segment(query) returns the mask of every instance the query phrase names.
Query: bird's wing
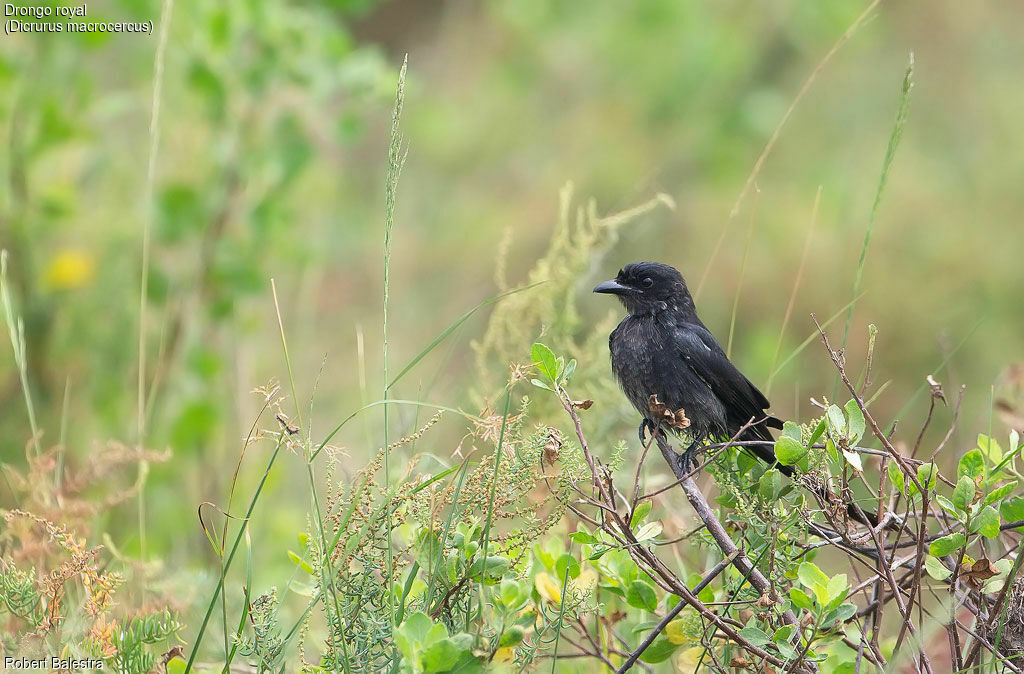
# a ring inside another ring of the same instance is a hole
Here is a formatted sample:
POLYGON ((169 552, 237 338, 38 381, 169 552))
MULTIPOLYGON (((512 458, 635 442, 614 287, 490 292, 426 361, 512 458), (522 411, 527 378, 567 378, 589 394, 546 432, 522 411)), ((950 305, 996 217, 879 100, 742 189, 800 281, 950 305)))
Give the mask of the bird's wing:
MULTIPOLYGON (((765 416, 764 410, 771 406, 769 401, 731 362, 711 333, 703 325, 685 324, 677 327, 674 332, 674 341, 686 363, 724 405, 730 426, 740 427, 752 418, 759 419, 765 416)), ((770 418, 769 425, 782 427, 776 419, 770 418)))

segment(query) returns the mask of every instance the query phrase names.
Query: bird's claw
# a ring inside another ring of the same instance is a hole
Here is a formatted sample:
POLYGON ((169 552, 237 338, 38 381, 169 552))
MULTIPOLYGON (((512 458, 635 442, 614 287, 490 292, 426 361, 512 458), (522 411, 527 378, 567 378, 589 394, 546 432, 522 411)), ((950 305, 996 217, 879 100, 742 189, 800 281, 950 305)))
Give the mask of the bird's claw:
POLYGON ((656 429, 655 424, 650 419, 644 418, 639 425, 638 432, 639 438, 641 445, 647 445, 647 433, 651 433, 652 439, 656 429))
POLYGON ((682 453, 678 455, 677 464, 681 475, 688 475, 693 472, 698 468, 697 457, 700 442, 694 441, 682 453))

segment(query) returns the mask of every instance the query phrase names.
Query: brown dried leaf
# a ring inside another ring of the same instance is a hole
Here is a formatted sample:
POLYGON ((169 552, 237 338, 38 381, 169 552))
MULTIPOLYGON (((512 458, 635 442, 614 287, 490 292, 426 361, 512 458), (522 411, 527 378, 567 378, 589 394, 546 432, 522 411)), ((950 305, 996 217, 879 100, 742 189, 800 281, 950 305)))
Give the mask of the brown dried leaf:
POLYGON ((748 660, 739 656, 735 656, 730 660, 729 665, 731 668, 746 669, 752 669, 752 663, 748 660))
POLYGON ((184 653, 182 647, 177 644, 161 656, 161 663, 164 669, 164 672, 167 672, 167 666, 170 661, 175 658, 184 659, 184 653))
POLYGON ((969 570, 961 572, 966 576, 973 579, 982 580, 987 580, 999 574, 999 572, 988 558, 981 558, 972 565, 969 570))
POLYGON ((937 382, 932 375, 927 375, 926 380, 930 388, 932 397, 940 400, 946 405, 946 401, 941 383, 937 382))
POLYGON ((665 423, 671 428, 677 430, 682 430, 690 426, 690 421, 686 416, 683 408, 674 411, 669 409, 665 404, 659 401, 657 395, 650 395, 648 403, 648 407, 654 419, 665 423))
POLYGON ((549 438, 543 449, 543 461, 548 465, 553 465, 558 458, 560 449, 563 443, 560 433, 557 429, 548 427, 549 438))

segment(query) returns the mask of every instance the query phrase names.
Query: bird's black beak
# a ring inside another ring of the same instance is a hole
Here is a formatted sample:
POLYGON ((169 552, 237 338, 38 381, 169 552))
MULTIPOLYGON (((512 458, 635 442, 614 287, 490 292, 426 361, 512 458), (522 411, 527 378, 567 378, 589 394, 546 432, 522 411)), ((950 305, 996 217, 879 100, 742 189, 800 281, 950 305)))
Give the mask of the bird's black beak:
POLYGON ((620 283, 617 279, 602 282, 593 289, 593 293, 600 293, 622 295, 631 294, 635 292, 633 289, 620 283))

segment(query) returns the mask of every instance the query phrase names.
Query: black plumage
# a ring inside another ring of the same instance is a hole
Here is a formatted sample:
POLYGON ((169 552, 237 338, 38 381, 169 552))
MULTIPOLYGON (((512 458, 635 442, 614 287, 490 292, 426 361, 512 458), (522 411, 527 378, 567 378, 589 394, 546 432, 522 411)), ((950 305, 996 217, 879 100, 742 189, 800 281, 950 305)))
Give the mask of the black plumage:
MULTIPOLYGON (((715 338, 698 317, 693 299, 680 272, 671 266, 654 262, 640 262, 626 265, 614 279, 597 285, 593 292, 616 294, 629 313, 612 332, 609 339, 612 369, 624 393, 643 418, 639 431, 641 441, 645 442, 645 431, 683 430, 692 441, 681 457, 682 469, 688 471, 693 465, 694 452, 706 440, 728 440, 750 424, 736 439, 740 441, 773 441, 769 428, 782 429, 782 421, 767 413, 770 403, 760 390, 733 365, 715 338), (682 410, 690 424, 684 429, 665 428, 664 414, 682 410)), ((769 465, 774 465, 787 476, 794 475, 794 467, 778 465, 772 445, 747 445, 747 450, 769 465)), ((847 504, 847 513, 852 519, 871 525, 877 524, 877 515, 854 504, 847 504)), ((825 488, 818 488, 818 493, 826 502, 837 500, 825 488)))
MULTIPOLYGON (((611 334, 609 340, 612 369, 626 396, 643 417, 640 430, 641 437, 659 421, 651 409, 652 396, 670 410, 683 409, 690 424, 685 430, 693 442, 685 458, 688 462, 695 447, 706 439, 730 438, 750 421, 756 422, 737 439, 742 440, 772 440, 768 427, 781 428, 783 423, 766 413, 770 402, 731 362, 718 342, 697 315, 695 306, 682 275, 672 266, 654 262, 639 262, 625 266, 614 280, 599 284, 593 292, 616 294, 629 313, 611 334)), ((750 450, 767 463, 776 463, 771 447, 756 446, 750 450)), ((787 475, 792 473, 792 467, 779 466, 787 475)))

